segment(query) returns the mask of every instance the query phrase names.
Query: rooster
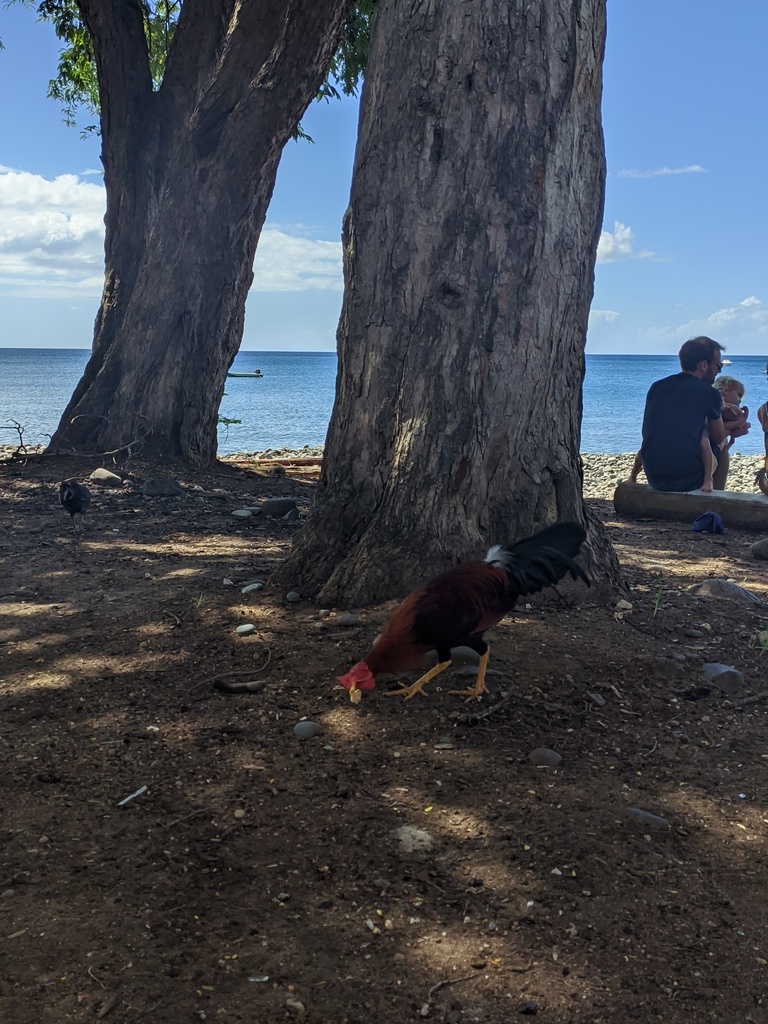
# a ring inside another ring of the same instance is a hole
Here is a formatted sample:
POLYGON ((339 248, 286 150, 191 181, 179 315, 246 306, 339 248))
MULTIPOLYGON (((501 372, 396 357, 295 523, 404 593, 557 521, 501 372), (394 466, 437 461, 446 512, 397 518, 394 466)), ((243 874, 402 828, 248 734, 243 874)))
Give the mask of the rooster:
POLYGON ((496 546, 490 548, 484 560, 459 565, 412 592, 395 611, 371 651, 346 674, 337 678, 356 704, 363 691, 375 688, 375 677, 381 673, 397 673, 418 668, 427 652, 435 650, 439 662, 414 683, 389 692, 387 696, 404 694, 406 701, 423 691, 423 686, 451 665, 451 648, 467 646, 481 655, 475 685, 465 690, 449 691, 471 700, 486 692, 485 677, 490 650, 483 638, 484 631, 501 620, 514 606, 519 597, 535 593, 556 583, 569 573, 573 579, 580 578, 589 586, 591 582, 575 561, 586 535, 582 527, 573 523, 561 523, 550 527, 508 548, 496 546))
POLYGON ((62 481, 59 488, 59 501, 63 508, 70 514, 75 530, 80 533, 82 525, 82 518, 90 506, 91 496, 87 488, 73 479, 62 481))

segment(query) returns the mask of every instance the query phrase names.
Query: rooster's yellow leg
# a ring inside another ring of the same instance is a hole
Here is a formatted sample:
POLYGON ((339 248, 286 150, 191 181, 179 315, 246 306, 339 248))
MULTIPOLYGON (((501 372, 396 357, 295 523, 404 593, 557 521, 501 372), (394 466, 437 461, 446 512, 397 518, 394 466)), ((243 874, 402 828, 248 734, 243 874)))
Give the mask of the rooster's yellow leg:
POLYGON ((409 686, 402 687, 398 689, 386 692, 386 696, 392 696, 405 694, 405 700, 409 700, 418 693, 422 692, 424 685, 443 671, 451 664, 450 660, 439 663, 423 675, 415 682, 409 686))
POLYGON ((485 684, 485 676, 490 652, 488 648, 480 659, 475 686, 464 690, 452 690, 448 693, 467 697, 465 704, 483 694, 489 692, 485 684))

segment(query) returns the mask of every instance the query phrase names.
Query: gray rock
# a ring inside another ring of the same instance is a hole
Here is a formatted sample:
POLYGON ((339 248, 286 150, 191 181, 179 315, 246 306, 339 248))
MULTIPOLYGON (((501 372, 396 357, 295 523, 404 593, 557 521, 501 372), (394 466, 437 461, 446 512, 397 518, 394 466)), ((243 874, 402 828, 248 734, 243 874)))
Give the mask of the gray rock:
POLYGON ((541 747, 529 752, 528 759, 533 765, 540 766, 555 767, 560 764, 562 760, 562 756, 554 750, 545 747, 541 747))
POLYGON ((143 486, 143 492, 145 496, 175 496, 183 493, 183 489, 176 479, 170 478, 158 477, 147 480, 143 486))
MULTIPOLYGON (((463 646, 450 649, 453 669, 468 665, 477 666, 480 660, 480 655, 475 651, 470 648, 463 646)), ((424 656, 422 660, 422 665, 426 668, 430 668, 437 664, 437 653, 434 651, 429 651, 424 656)))
POLYGON ((294 499, 290 498, 274 498, 263 501, 260 507, 263 514, 272 517, 282 518, 293 509, 297 509, 297 505, 294 499))
POLYGON ((429 852, 434 847, 434 841, 431 835, 426 831, 410 825, 405 825, 395 830, 394 835, 398 841, 401 849, 403 853, 408 854, 429 852))
POLYGON ((320 723, 307 720, 299 722, 295 725, 293 731, 296 736, 301 739, 306 739, 321 735, 324 731, 323 727, 320 723))
POLYGON ((669 822, 664 818, 634 807, 628 807, 625 814, 632 820, 650 829, 659 830, 669 829, 671 827, 669 822))
POLYGON ((89 480, 95 483, 105 486, 122 488, 123 484, 122 478, 116 474, 103 468, 98 468, 90 474, 89 480))
POLYGON ((768 538, 765 538, 753 543, 750 547, 751 552, 755 558, 763 560, 768 560, 768 538))
POLYGON ((696 596, 705 597, 728 598, 738 600, 744 603, 761 604, 760 600, 755 595, 729 580, 716 578, 705 580, 694 588, 693 592, 696 596))
POLYGON ((241 588, 241 593, 246 594, 263 589, 264 583, 260 581, 257 581, 246 585, 241 588))
POLYGON ((700 638, 705 635, 703 631, 695 628, 690 628, 685 631, 685 636, 692 638, 700 638))
POLYGON ((287 592, 285 600, 289 603, 297 603, 301 601, 301 596, 297 591, 292 591, 288 593, 287 592))
POLYGON ((292 508, 282 517, 283 521, 290 523, 295 521, 299 519, 299 513, 298 508, 292 508))
POLYGON ((256 630, 255 624, 244 624, 236 627, 236 633, 241 636, 245 636, 253 634, 256 630))
POLYGON ((353 613, 347 612, 343 612, 338 615, 335 620, 335 623, 340 626, 353 626, 358 624, 358 616, 353 613))
POLYGON ((743 685, 745 680, 743 674, 733 667, 718 663, 708 663, 703 666, 703 675, 705 679, 723 689, 730 690, 737 689, 743 685))
POLYGON ((253 512, 247 508, 235 509, 231 514, 235 517, 242 518, 248 518, 253 516, 253 512))

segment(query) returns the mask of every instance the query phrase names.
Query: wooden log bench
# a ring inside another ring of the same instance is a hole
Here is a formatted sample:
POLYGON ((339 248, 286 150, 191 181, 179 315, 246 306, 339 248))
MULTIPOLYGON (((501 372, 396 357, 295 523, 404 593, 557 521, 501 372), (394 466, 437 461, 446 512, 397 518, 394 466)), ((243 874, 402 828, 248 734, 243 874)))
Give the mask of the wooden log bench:
POLYGON ((762 494, 726 491, 715 491, 704 493, 699 490, 687 492, 664 492, 655 490, 647 485, 621 481, 614 492, 613 504, 617 513, 632 518, 664 519, 691 523, 705 512, 716 512, 727 527, 768 532, 768 498, 762 494))

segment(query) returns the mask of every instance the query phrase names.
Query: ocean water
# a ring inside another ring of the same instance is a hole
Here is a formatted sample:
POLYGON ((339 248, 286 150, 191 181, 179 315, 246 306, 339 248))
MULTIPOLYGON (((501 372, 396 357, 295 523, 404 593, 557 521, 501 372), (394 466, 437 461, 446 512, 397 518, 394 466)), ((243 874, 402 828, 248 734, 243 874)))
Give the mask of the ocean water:
MULTIPOLYGON (((242 424, 219 429, 219 450, 221 454, 279 447, 295 448, 323 443, 334 399, 336 362, 334 353, 244 352, 237 356, 232 370, 244 373, 259 368, 264 376, 259 379, 228 378, 220 412, 223 417, 242 420, 242 424)), ((679 369, 676 356, 591 355, 587 357, 581 451, 592 453, 635 452, 639 446, 645 396, 650 383, 679 369)), ((14 419, 24 426, 27 443, 46 443, 84 369, 89 353, 84 350, 0 349, 0 443, 14 443, 18 436, 9 421, 14 419)), ((764 453, 762 434, 753 411, 768 398, 767 357, 731 356, 732 364, 724 372, 741 380, 747 389, 745 404, 752 410, 753 431, 737 441, 735 450, 747 454, 764 453)))

